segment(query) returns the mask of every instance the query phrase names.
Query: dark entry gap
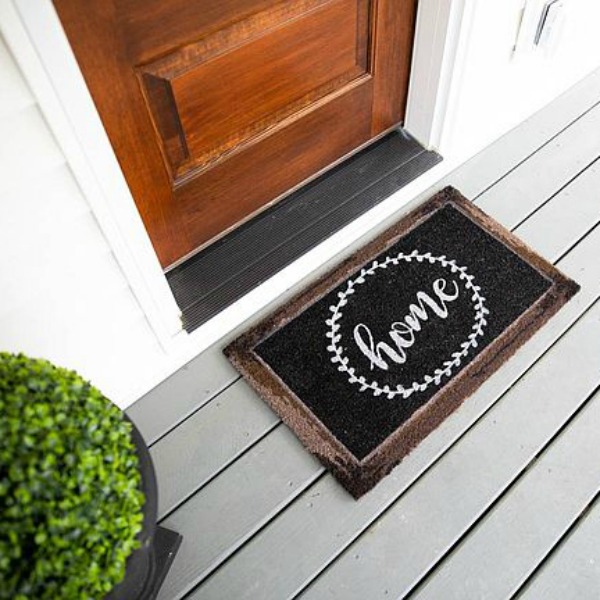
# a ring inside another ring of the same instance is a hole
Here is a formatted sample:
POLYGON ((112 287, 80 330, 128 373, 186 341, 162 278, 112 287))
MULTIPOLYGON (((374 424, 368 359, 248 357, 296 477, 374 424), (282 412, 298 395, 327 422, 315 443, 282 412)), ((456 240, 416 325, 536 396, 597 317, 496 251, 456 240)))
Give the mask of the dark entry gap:
POLYGON ((436 153, 425 149, 405 131, 400 129, 391 133, 273 206, 171 271, 166 276, 182 312, 184 326, 189 333, 328 237, 441 161, 441 157, 436 153))

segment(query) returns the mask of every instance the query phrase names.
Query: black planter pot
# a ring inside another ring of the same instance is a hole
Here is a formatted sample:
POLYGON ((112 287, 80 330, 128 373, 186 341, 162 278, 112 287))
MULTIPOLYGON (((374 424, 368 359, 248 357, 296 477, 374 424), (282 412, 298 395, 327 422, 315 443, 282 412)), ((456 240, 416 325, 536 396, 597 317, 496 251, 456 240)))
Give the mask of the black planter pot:
POLYGON ((143 510, 143 520, 142 529, 138 537, 141 545, 127 558, 125 578, 106 596, 104 600, 151 600, 155 598, 180 544, 182 539, 180 535, 165 528, 157 526, 158 495, 155 471, 148 448, 143 438, 133 422, 125 414, 125 418, 132 424, 132 437, 138 456, 142 482, 142 490, 146 498, 143 510))

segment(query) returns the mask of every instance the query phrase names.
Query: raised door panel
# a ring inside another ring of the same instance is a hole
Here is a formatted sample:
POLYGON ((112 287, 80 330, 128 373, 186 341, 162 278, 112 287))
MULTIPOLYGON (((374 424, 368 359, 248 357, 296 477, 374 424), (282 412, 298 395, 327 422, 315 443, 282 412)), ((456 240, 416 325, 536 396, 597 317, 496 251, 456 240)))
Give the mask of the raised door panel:
POLYGON ((275 20, 268 29, 263 23, 248 23, 225 36, 219 31, 203 39, 201 45, 187 46, 138 69, 150 112, 155 124, 169 169, 176 184, 227 158, 229 154, 253 143, 261 134, 275 127, 282 121, 366 73, 367 66, 368 4, 365 0, 336 0, 332 2, 315 2, 312 10, 281 23, 275 20))
POLYGON ((295 120, 286 127, 275 132, 245 151, 237 153, 186 185, 177 187, 175 191, 175 197, 186 215, 184 231, 192 240, 201 230, 208 240, 215 239, 262 209, 280 196, 362 145, 370 138, 372 91, 372 81, 359 82, 322 106, 295 120), (240 213, 247 215, 240 220, 240 213))

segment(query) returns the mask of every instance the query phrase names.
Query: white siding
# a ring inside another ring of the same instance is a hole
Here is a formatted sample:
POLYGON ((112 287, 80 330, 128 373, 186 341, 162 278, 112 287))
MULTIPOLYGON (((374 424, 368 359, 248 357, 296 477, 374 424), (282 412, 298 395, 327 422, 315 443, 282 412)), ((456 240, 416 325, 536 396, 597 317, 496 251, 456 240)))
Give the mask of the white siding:
POLYGON ((149 387, 149 373, 161 373, 165 358, 98 225, 43 117, 4 42, 0 39, 0 292, 0 348, 47 358, 58 364, 75 369, 98 386, 119 405, 126 406, 149 387))

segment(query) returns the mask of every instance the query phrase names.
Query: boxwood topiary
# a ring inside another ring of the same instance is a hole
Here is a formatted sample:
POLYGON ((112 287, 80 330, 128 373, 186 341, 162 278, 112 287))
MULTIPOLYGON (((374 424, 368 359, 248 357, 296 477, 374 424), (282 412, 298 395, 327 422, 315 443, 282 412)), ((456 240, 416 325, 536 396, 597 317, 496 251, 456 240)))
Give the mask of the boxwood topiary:
POLYGON ((75 372, 57 367, 46 361, 0 352, 0 599, 61 599, 102 598, 124 577, 126 559, 138 545, 136 537, 142 526, 144 497, 140 488, 141 482, 136 451, 131 439, 131 424, 125 420, 120 410, 75 372))

